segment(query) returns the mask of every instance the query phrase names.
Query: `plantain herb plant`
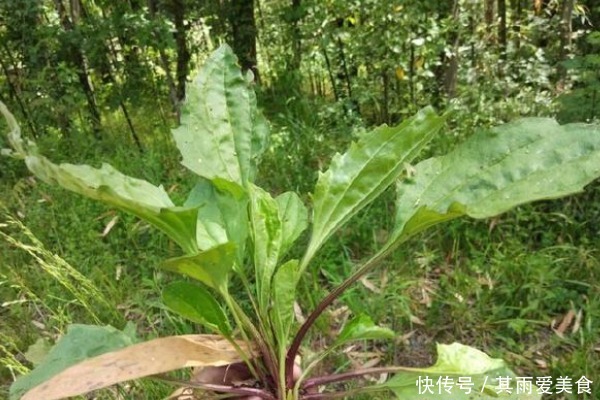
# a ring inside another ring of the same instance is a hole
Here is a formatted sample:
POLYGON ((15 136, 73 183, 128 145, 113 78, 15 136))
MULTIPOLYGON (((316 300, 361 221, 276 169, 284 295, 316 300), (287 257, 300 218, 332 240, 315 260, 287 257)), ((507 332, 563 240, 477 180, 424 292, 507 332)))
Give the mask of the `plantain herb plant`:
POLYGON ((381 126, 361 136, 345 153, 335 155, 326 171, 320 172, 313 193, 310 213, 298 194, 288 191, 275 197, 254 184, 258 163, 268 144, 269 125, 257 108, 250 77, 243 77, 232 50, 224 44, 209 57, 188 91, 180 126, 172 131, 175 142, 181 153, 183 165, 199 177, 185 204, 175 205, 163 187, 124 175, 107 164, 98 169, 85 165, 55 164, 38 153, 34 143, 22 138, 17 122, 2 103, 1 108, 11 130, 8 135, 12 156, 23 159, 35 177, 133 214, 155 226, 181 247, 181 256, 166 260, 160 267, 186 277, 165 287, 161 298, 168 308, 213 333, 166 337, 138 343, 129 327, 122 331, 106 326, 73 325, 32 372, 16 380, 11 388, 10 399, 49 400, 78 395, 129 380, 148 377, 177 384, 189 392, 203 392, 207 398, 236 398, 281 400, 347 398, 363 395, 406 399, 425 398, 419 387, 420 379, 455 379, 466 376, 474 385, 470 396, 454 388, 452 393, 442 390, 434 398, 541 398, 538 394, 497 393, 499 377, 516 375, 501 361, 462 344, 438 345, 438 361, 429 368, 383 367, 313 376, 315 365, 350 341, 395 338, 391 330, 375 325, 367 315, 357 315, 341 329, 334 342, 315 357, 300 357, 303 341, 316 320, 347 288, 373 269, 409 238, 436 224, 465 216, 479 219, 493 217, 526 202, 561 197, 577 192, 600 175, 600 129, 595 125, 573 124, 561 126, 549 118, 526 118, 475 134, 446 155, 430 158, 410 166, 431 139, 444 127, 446 116, 425 108, 396 127, 381 126), (393 184, 397 191, 395 226, 385 244, 324 298, 302 324, 295 321, 294 306, 297 284, 324 243, 349 220, 393 184), (301 259, 288 258, 285 253, 310 224, 310 238, 301 259), (167 372, 194 367, 190 380, 177 380, 167 372), (232 278, 245 290, 232 293, 232 278), (368 376, 388 377, 374 382, 368 376))

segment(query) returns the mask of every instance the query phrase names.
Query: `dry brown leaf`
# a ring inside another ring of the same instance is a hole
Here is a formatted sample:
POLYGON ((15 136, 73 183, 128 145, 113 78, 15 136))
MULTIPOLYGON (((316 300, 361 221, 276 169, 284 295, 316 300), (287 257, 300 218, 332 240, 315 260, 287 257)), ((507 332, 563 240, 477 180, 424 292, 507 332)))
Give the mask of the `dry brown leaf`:
POLYGON ((108 223, 105 227, 101 235, 101 237, 104 237, 108 235, 112 229, 116 224, 119 218, 118 216, 114 216, 108 223))
POLYGON ((41 330, 45 330, 46 329, 46 325, 38 321, 34 320, 32 320, 31 323, 36 327, 41 330))
POLYGON ((353 344, 349 345, 349 346, 342 350, 342 353, 348 354, 354 351, 357 347, 357 345, 353 344))
POLYGON ((372 368, 376 366, 380 363, 381 359, 380 357, 375 357, 365 362, 361 367, 361 368, 366 369, 372 368))
POLYGON ((374 284, 370 281, 369 282, 368 278, 365 276, 361 278, 360 281, 366 288, 375 293, 379 294, 381 293, 381 289, 379 288, 374 284))
POLYGON ((182 387, 183 388, 179 388, 169 395, 165 400, 195 400, 194 391, 192 388, 182 387))
POLYGON ((573 325, 571 331, 572 334, 574 334, 578 332, 581 326, 582 316, 583 316, 582 311, 583 310, 579 310, 577 313, 574 324, 573 325))
POLYGON ((491 233, 498 224, 500 220, 497 218, 492 218, 488 226, 488 233, 491 233))
MULTIPOLYGON (((56 400, 67 397, 79 395, 118 383, 188 367, 222 366, 242 361, 232 344, 219 335, 184 335, 161 338, 138 344, 116 351, 108 353, 86 360, 63 371, 42 384, 32 389, 23 396, 21 400, 56 400)), ((242 342, 236 343, 244 352, 249 353, 248 346, 242 342)))
POLYGON ((346 353, 353 368, 356 369, 367 369, 375 366, 380 363, 381 359, 381 352, 369 352, 351 351, 346 353))
POLYGON ((420 303, 425 305, 428 308, 430 308, 432 304, 432 302, 431 298, 428 293, 428 292, 425 288, 421 288, 421 292, 422 298, 420 302, 420 303))
POLYGON ((566 313, 562 319, 561 323, 559 325, 556 329, 553 329, 556 334, 563 339, 564 335, 564 334, 567 329, 571 324, 575 316, 575 312, 571 309, 566 313))
POLYGON ((343 319, 347 319, 350 309, 346 306, 342 306, 340 307, 330 311, 329 313, 331 317, 335 320, 343 319))
POLYGON ((409 340, 416 332, 416 330, 413 330, 409 332, 396 338, 396 343, 400 344, 404 344, 408 345, 410 343, 409 340))

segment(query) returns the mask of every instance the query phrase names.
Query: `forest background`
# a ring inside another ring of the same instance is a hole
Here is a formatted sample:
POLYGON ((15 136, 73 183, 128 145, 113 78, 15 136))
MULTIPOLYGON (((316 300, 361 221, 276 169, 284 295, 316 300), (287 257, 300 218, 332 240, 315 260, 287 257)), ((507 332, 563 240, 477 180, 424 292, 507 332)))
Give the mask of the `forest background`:
MULTIPOLYGON (((178 182, 167 189, 176 197, 191 184, 169 135, 177 124, 180 106, 194 71, 218 44, 228 42, 237 54, 242 68, 253 72, 260 104, 272 124, 272 141, 258 180, 274 194, 292 189, 305 194, 313 187, 318 169, 326 167, 333 152, 341 150, 368 128, 382 123, 395 124, 429 103, 439 110, 453 109, 448 126, 426 153, 441 154, 479 129, 524 116, 555 116, 561 123, 597 120, 600 116, 600 4, 593 0, 504 0, 390 1, 368 0, 5 0, 0 3, 0 98, 15 114, 25 131, 52 160, 96 164, 106 160, 126 174, 157 182, 178 182)), ((358 358, 357 348, 349 348, 329 361, 332 366, 373 365, 386 361, 408 365, 430 365, 435 342, 462 341, 508 361, 521 376, 587 377, 600 385, 600 234, 600 186, 593 183, 583 195, 522 207, 499 218, 481 222, 457 221, 414 239, 385 266, 345 295, 314 333, 315 345, 324 344, 351 313, 360 311, 400 334, 396 342, 368 346, 368 358, 358 358)), ((171 314, 159 303, 160 290, 171 278, 155 269, 160 260, 177 253, 172 243, 133 218, 34 180, 19 161, 0 157, 0 398, 4 397, 14 377, 29 370, 36 355, 26 351, 29 345, 48 346, 73 322, 111 324, 120 328, 132 320, 143 337, 198 332, 198 327, 171 314), (84 275, 97 290, 71 285, 72 266, 84 275)), ((319 254, 318 268, 302 281, 298 313, 311 308, 325 294, 317 284, 335 287, 355 264, 384 241, 393 220, 391 192, 355 218, 354 223, 319 254)), ((161 395, 169 392, 162 386, 143 382, 103 392, 106 398, 131 397, 151 391, 161 395)))

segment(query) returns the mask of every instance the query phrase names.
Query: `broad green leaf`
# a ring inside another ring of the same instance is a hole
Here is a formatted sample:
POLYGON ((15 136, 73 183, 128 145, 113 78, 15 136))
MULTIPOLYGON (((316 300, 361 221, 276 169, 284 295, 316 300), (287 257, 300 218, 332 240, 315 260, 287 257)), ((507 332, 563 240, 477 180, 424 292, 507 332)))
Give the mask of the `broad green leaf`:
POLYGON ((34 344, 30 346, 24 354, 25 358, 35 366, 42 364, 42 363, 52 348, 53 347, 49 340, 45 338, 39 338, 34 344))
POLYGON ((242 187, 254 180, 258 160, 264 151, 268 136, 268 126, 264 118, 257 109, 255 93, 250 89, 250 84, 242 75, 233 52, 226 44, 217 49, 204 64, 194 82, 187 87, 187 97, 182 110, 181 125, 173 131, 174 138, 183 158, 182 164, 200 176, 210 180, 218 187, 232 189, 232 183, 242 187))
MULTIPOLYGON (((232 342, 217 335, 184 335, 161 338, 137 344, 91 358, 74 365, 55 375, 26 393, 21 400, 54 400, 83 394, 119 383, 189 367, 200 367, 223 366, 241 362, 242 358, 238 351, 246 353, 246 358, 250 358, 252 350, 243 342, 232 342)), ((86 337, 88 344, 97 344, 86 337)))
POLYGON ((155 186, 146 181, 126 176, 107 164, 98 169, 85 165, 62 164, 57 165, 37 153, 37 148, 33 142, 25 142, 21 136, 20 129, 11 113, 0 102, 0 110, 4 115, 11 130, 8 136, 10 144, 18 157, 23 158, 30 171, 37 177, 48 184, 57 184, 68 190, 108 204, 135 215, 151 223, 180 245, 183 250, 189 253, 194 253, 197 249, 195 237, 196 221, 196 210, 178 207, 175 206, 162 186, 155 186))
POLYGON ((348 151, 343 155, 337 154, 333 157, 330 168, 324 173, 320 174, 313 196, 314 202, 312 236, 303 261, 303 268, 330 235, 339 228, 361 209, 371 202, 399 177, 404 170, 407 163, 411 162, 441 127, 445 119, 436 115, 432 108, 425 108, 413 117, 394 127, 383 126, 363 135, 357 143, 353 143, 348 151))
POLYGON ((226 290, 227 285, 228 275, 235 263, 235 245, 232 243, 226 243, 194 255, 172 258, 165 261, 161 265, 164 269, 191 277, 222 293, 226 290))
POLYGON ((541 118, 525 118, 475 135, 446 155, 421 162, 415 167, 411 178, 398 183, 398 192, 396 226, 392 240, 404 239, 436 223, 466 215, 476 218, 488 218, 502 213, 516 206, 537 200, 557 198, 581 191, 584 186, 600 176, 600 127, 596 125, 572 124, 561 126, 551 119, 541 118))
POLYGON ((279 267, 276 272, 273 279, 272 296, 272 307, 270 311, 270 315, 280 347, 284 352, 287 347, 287 342, 290 330, 293 324, 294 316, 294 304, 298 279, 298 260, 290 260, 279 267))
POLYGON ((292 192, 286 192, 275 198, 278 206, 282 224, 282 244, 281 246, 280 257, 291 247, 294 242, 306 228, 308 223, 308 212, 306 207, 296 193, 292 192))
POLYGON ((194 209, 198 208, 196 234, 197 245, 202 250, 206 250, 229 241, 236 245, 238 258, 238 265, 243 265, 243 259, 248 231, 248 213, 247 209, 248 197, 242 192, 232 192, 226 189, 218 189, 209 181, 201 178, 191 192, 184 205, 185 207, 194 209))
POLYGON ((271 283, 280 254, 282 239, 282 224, 279 215, 279 210, 277 202, 266 192, 257 186, 249 185, 250 199, 250 212, 252 236, 254 244, 254 261, 256 277, 258 303, 262 311, 266 313, 269 303, 271 295, 271 283))
POLYGON ((186 282, 180 281, 169 284, 163 291, 162 296, 164 304, 169 308, 184 317, 190 320, 201 324, 226 336, 230 336, 231 330, 226 314, 212 295, 203 287, 186 282))
POLYGON ((369 316, 365 315, 359 315, 346 324, 338 336, 333 346, 337 347, 351 341, 374 339, 393 339, 396 335, 392 330, 375 325, 369 316))
POLYGON ((25 160, 28 167, 37 177, 49 184, 58 184, 64 188, 93 199, 101 201, 137 216, 151 223, 165 233, 175 241, 187 252, 192 252, 196 250, 195 238, 196 210, 179 207, 175 207, 168 195, 161 186, 157 187, 145 181, 124 175, 109 165, 104 163, 99 170, 86 165, 77 165, 67 164, 55 165, 43 157, 27 156, 25 160))
POLYGON ((122 332, 110 326, 95 326, 74 324, 69 326, 65 335, 59 339, 55 346, 50 350, 41 363, 29 374, 18 378, 12 385, 10 389, 10 399, 15 400, 20 399, 29 390, 44 382, 69 367, 81 361, 101 354, 120 349, 132 345, 136 342, 135 331, 133 324, 128 324, 122 332))
POLYGON ((517 388, 516 376, 501 359, 494 359, 479 350, 457 343, 449 345, 437 344, 438 360, 431 368, 407 368, 406 371, 398 372, 395 376, 379 387, 385 387, 392 391, 398 399, 456 400, 489 399, 496 398, 534 400, 540 399, 535 385, 531 384, 529 389, 517 388), (502 380, 509 382, 507 386, 511 393, 504 391, 502 380))

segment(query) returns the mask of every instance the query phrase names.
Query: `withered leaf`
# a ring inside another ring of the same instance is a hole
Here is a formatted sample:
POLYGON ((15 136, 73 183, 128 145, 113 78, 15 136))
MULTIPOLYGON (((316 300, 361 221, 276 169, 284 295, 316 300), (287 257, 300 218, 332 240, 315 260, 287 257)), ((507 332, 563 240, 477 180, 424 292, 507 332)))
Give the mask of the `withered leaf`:
MULTIPOLYGON (((219 335, 184 335, 161 338, 130 346, 118 351, 110 352, 84 361, 66 369, 42 384, 29 391, 23 396, 21 400, 55 400, 67 397, 79 395, 118 383, 188 367, 222 366, 242 361, 241 357, 231 343, 219 335)), ((244 342, 235 342, 240 349, 250 356, 250 350, 244 342)))

